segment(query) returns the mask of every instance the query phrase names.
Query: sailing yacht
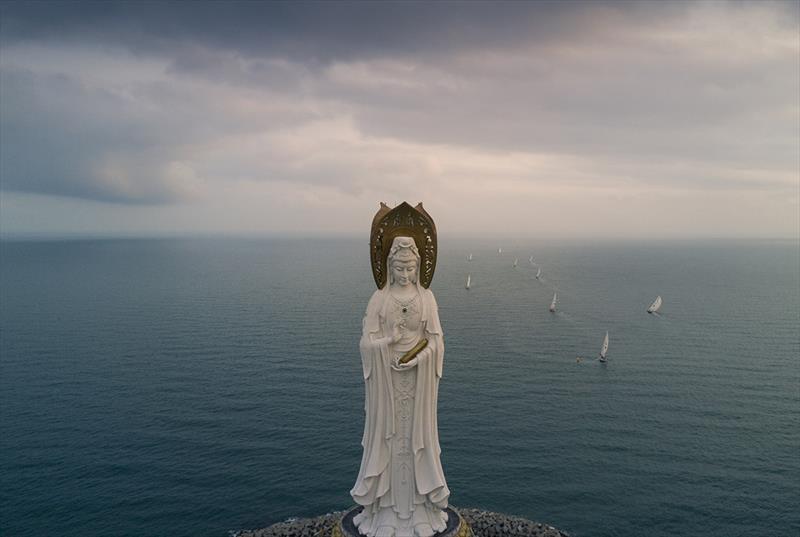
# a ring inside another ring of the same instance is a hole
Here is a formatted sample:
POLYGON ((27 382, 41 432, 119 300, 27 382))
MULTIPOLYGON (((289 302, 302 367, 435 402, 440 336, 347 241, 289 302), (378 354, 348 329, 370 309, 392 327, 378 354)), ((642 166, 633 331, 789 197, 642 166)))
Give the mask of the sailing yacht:
POLYGON ((466 279, 465 287, 466 289, 470 289, 471 279, 471 275, 468 274, 467 278, 466 279))
POLYGON ((549 309, 550 312, 555 312, 556 310, 557 297, 557 293, 555 292, 551 303, 549 309))
POLYGON ((661 296, 659 295, 648 308, 647 311, 649 314, 657 313, 661 306, 663 301, 662 300, 661 296))
POLYGON ((535 276, 537 280, 540 279, 542 271, 540 267, 539 267, 537 271, 537 272, 536 276, 535 276))
POLYGON ((515 258, 514 262, 513 263, 513 267, 517 267, 518 263, 518 258, 515 258))
POLYGON ((599 361, 605 363, 607 360, 607 354, 609 342, 609 335, 607 330, 599 355, 599 361))
POLYGON ((472 261, 473 259, 473 255, 474 254, 470 253, 467 259, 467 261, 472 261))
POLYGON ((502 253, 502 248, 498 248, 498 255, 501 255, 502 253))

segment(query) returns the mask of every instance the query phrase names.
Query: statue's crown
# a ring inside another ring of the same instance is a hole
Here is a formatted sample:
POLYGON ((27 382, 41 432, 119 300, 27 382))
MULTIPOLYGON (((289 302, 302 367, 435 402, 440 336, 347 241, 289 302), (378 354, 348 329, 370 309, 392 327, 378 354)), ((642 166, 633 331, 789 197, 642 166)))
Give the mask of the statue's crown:
POLYGON ((393 261, 398 260, 403 261, 420 259, 419 253, 413 238, 409 237, 395 237, 392 244, 388 257, 393 261))
POLYGON ((389 256, 394 260, 396 255, 419 257, 419 283, 427 289, 431 282, 435 268, 437 252, 436 228, 432 219, 419 202, 415 208, 404 202, 393 209, 382 203, 373 220, 370 241, 370 256, 375 282, 379 289, 383 288, 387 280, 387 263, 389 256))

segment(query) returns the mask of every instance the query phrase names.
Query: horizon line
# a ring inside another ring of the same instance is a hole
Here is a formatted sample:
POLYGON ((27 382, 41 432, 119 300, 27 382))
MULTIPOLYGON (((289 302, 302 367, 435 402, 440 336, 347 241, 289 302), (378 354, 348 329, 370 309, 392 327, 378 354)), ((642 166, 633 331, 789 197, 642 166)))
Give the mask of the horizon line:
MULTIPOLYGON (((238 231, 226 232, 222 231, 130 232, 53 232, 46 231, 5 232, 0 231, 0 242, 30 242, 49 241, 56 242, 80 240, 159 240, 182 239, 287 239, 300 240, 331 239, 364 239, 368 241, 369 233, 339 232, 269 232, 265 231, 251 232, 238 231)), ((727 235, 660 235, 656 236, 638 235, 553 235, 549 236, 533 235, 490 233, 468 234, 459 232, 443 233, 439 232, 438 236, 457 240, 466 239, 519 241, 524 240, 547 241, 565 240, 570 241, 596 240, 611 241, 708 241, 712 240, 727 241, 745 240, 750 241, 796 241, 800 246, 800 236, 760 235, 745 236, 727 235)))

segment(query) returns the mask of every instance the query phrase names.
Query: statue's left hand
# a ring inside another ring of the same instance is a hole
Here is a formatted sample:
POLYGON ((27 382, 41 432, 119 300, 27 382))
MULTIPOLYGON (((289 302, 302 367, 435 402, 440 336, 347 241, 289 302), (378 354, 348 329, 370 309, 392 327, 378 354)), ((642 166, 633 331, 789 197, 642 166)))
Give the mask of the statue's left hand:
POLYGON ((394 370, 399 371, 404 371, 410 369, 414 367, 418 364, 419 355, 408 362, 404 363, 400 363, 396 360, 392 362, 391 366, 394 370))
POLYGON ((426 348, 421 351, 412 359, 408 362, 404 364, 395 361, 391 364, 393 368, 398 371, 403 371, 417 366, 420 362, 429 357, 431 352, 430 348, 426 348))

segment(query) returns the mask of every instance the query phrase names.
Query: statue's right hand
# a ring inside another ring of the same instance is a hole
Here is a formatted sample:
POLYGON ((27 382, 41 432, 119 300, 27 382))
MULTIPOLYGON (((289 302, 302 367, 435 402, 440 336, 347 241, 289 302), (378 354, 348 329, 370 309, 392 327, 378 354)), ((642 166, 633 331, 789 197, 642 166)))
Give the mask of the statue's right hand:
POLYGON ((392 329, 392 335, 391 337, 392 343, 396 343, 402 338, 405 327, 400 323, 395 323, 392 329))

